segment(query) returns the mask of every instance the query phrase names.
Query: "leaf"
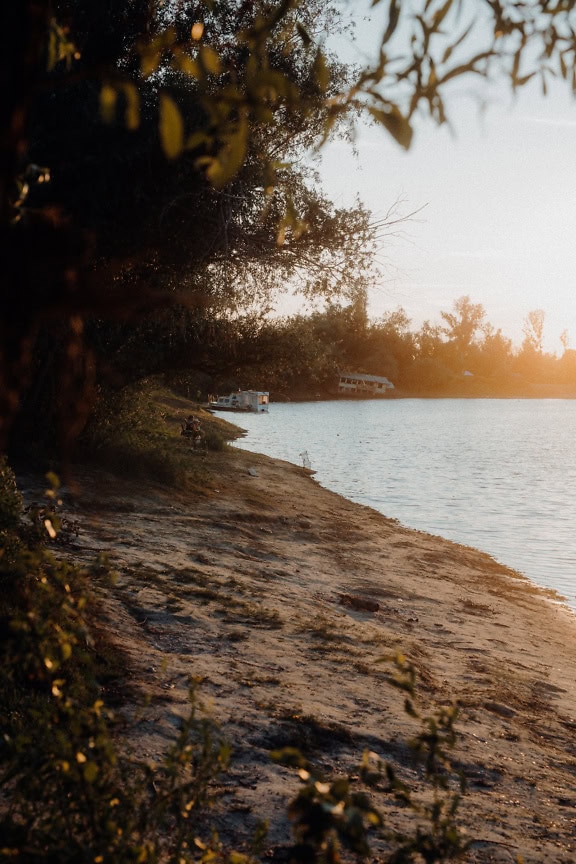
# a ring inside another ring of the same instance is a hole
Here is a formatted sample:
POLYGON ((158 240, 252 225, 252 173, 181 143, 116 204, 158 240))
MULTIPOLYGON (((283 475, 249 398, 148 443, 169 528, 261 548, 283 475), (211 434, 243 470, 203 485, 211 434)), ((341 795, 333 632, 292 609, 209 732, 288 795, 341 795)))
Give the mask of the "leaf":
POLYGON ((412 129, 408 120, 402 114, 396 105, 387 110, 377 108, 373 106, 369 106, 369 111, 376 121, 385 127, 395 140, 405 149, 409 149, 412 139, 412 129))
POLYGON ((85 779, 87 783, 93 783, 95 780, 99 772, 99 767, 95 762, 91 761, 85 764, 82 772, 85 779))
POLYGON ((275 762, 290 767, 306 768, 308 764, 306 759, 298 749, 293 747, 284 747, 284 748, 272 751, 270 754, 271 759, 275 762))
POLYGON ((192 58, 187 54, 180 51, 174 55, 173 61, 172 65, 180 71, 196 79, 200 79, 202 76, 202 69, 198 61, 192 58))
POLYGON ((309 47, 312 43, 312 39, 302 24, 298 22, 296 26, 297 31, 305 47, 309 47))
POLYGON ((200 21, 196 21, 193 25, 191 29, 191 38, 195 41, 199 41, 202 37, 204 33, 204 24, 200 21))
POLYGON ((250 859, 247 855, 240 853, 236 851, 232 851, 228 856, 228 864, 249 864, 250 859))
POLYGON ((140 119, 140 99, 138 90, 133 84, 125 83, 123 87, 126 100, 126 108, 125 117, 126 125, 129 130, 134 130, 139 127, 140 119))
POLYGON ((330 82, 330 73, 324 56, 321 50, 318 48, 313 66, 313 78, 321 92, 325 92, 330 82))
POLYGON ((242 118, 233 133, 228 136, 227 143, 223 146, 218 155, 209 165, 206 173, 209 179, 216 188, 221 188, 235 176, 243 165, 247 150, 248 134, 248 124, 245 118, 242 118))
POLYGON ((152 49, 149 49, 142 52, 140 64, 141 72, 144 77, 148 77, 156 71, 160 62, 161 55, 161 51, 152 49))
POLYGON ((189 136, 186 141, 186 149, 195 149, 211 142, 211 138, 208 134, 204 132, 196 131, 189 136))
POLYGON ((184 126, 181 114, 174 101, 167 94, 161 94, 160 98, 159 115, 159 129, 161 145, 164 152, 167 158, 172 159, 176 158, 182 153, 184 145, 184 126))
POLYGON ((211 74, 218 75, 222 70, 220 58, 217 52, 209 46, 201 46, 199 53, 200 60, 205 71, 211 74))
POLYGON ((100 95, 100 112, 103 122, 108 123, 112 123, 114 119, 117 99, 118 94, 115 88, 107 83, 101 86, 100 95))

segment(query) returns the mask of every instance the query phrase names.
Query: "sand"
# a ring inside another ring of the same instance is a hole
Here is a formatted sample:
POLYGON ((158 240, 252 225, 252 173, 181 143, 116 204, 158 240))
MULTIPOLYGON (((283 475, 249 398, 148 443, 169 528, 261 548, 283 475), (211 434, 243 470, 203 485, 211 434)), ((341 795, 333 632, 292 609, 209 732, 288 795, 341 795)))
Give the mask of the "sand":
MULTIPOLYGON (((85 560, 106 549, 119 575, 116 586, 102 598, 107 624, 130 665, 127 716, 134 693, 146 694, 151 701, 130 733, 131 746, 142 758, 157 759, 175 727, 175 716, 185 714, 189 676, 201 679, 200 698, 233 746, 230 770, 219 779, 214 819, 223 841, 244 850, 259 819, 270 822, 263 856, 280 861, 292 838, 285 808, 301 784, 294 770, 271 762, 270 750, 297 745, 325 775, 350 774, 360 789, 357 767, 366 749, 394 765, 402 778, 419 787, 422 773, 405 742, 419 727, 403 713, 402 695, 387 682, 392 665, 383 659, 400 650, 416 667, 421 708, 426 714, 457 701, 460 707, 453 764, 464 772, 468 786, 457 820, 472 842, 466 860, 473 862, 575 862, 576 854, 576 617, 556 599, 483 553, 405 527, 326 490, 303 468, 235 450, 225 459, 216 453, 206 456, 212 476, 208 495, 192 495, 88 473, 78 475, 82 495, 72 505, 79 532, 71 552, 85 560)), ((389 825, 410 830, 413 817, 382 790, 373 794, 389 825)))

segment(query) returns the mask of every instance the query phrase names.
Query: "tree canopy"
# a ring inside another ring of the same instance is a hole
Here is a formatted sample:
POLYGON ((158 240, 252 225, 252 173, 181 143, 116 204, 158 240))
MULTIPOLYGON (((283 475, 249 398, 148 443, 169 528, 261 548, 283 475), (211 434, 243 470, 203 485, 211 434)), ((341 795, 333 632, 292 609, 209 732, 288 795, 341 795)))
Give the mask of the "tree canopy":
POLYGON ((447 105, 454 82, 465 78, 505 79, 514 91, 537 78, 545 91, 551 76, 561 77, 576 91, 574 2, 518 4, 512 0, 421 0, 415 3, 374 0, 374 14, 382 13, 382 41, 375 62, 360 69, 341 63, 329 50, 327 36, 343 29, 347 4, 327 5, 319 0, 250 0, 150 3, 143 0, 24 0, 3 5, 1 21, 4 43, 0 63, 2 89, 0 156, 0 250, 4 286, 0 340, 0 399, 3 443, 23 396, 38 388, 38 371, 59 367, 70 392, 64 408, 86 414, 94 375, 94 359, 85 340, 85 319, 108 319, 167 307, 235 310, 252 304, 264 309, 280 286, 294 284, 309 293, 353 299, 366 288, 377 229, 363 206, 338 210, 323 194, 307 157, 333 135, 348 135, 358 116, 367 116, 408 149, 418 117, 427 114, 437 123, 449 122, 447 105), (51 320, 51 337, 40 337, 51 320))

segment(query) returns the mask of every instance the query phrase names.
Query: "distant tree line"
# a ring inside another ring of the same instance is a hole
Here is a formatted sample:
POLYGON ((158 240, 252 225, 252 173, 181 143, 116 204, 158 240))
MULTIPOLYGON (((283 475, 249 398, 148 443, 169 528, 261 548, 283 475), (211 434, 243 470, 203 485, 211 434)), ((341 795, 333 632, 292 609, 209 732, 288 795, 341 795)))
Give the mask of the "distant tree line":
POLYGON ((234 348, 229 358, 228 383, 270 389, 276 398, 328 397, 336 391, 339 370, 354 371, 388 377, 394 384, 397 395, 430 396, 480 396, 509 397, 536 396, 576 396, 576 351, 568 348, 568 333, 562 333, 563 354, 559 356, 546 352, 543 346, 544 313, 541 309, 528 312, 523 327, 524 339, 519 347, 488 321, 484 307, 465 296, 458 298, 450 311, 441 311, 439 323, 426 322, 416 330, 403 308, 392 310, 376 320, 369 320, 364 296, 349 305, 329 304, 324 311, 278 319, 238 320, 233 340, 234 348))

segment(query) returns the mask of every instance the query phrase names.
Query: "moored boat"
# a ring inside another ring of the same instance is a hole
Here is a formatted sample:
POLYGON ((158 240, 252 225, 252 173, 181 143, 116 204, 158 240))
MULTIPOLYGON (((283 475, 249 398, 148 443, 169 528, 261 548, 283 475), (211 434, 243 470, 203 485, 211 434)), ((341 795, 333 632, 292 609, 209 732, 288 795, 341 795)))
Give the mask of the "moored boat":
POLYGON ((265 391, 246 390, 244 391, 240 390, 227 396, 219 396, 214 400, 209 402, 209 408, 212 410, 261 413, 268 411, 269 401, 269 393, 265 391))

